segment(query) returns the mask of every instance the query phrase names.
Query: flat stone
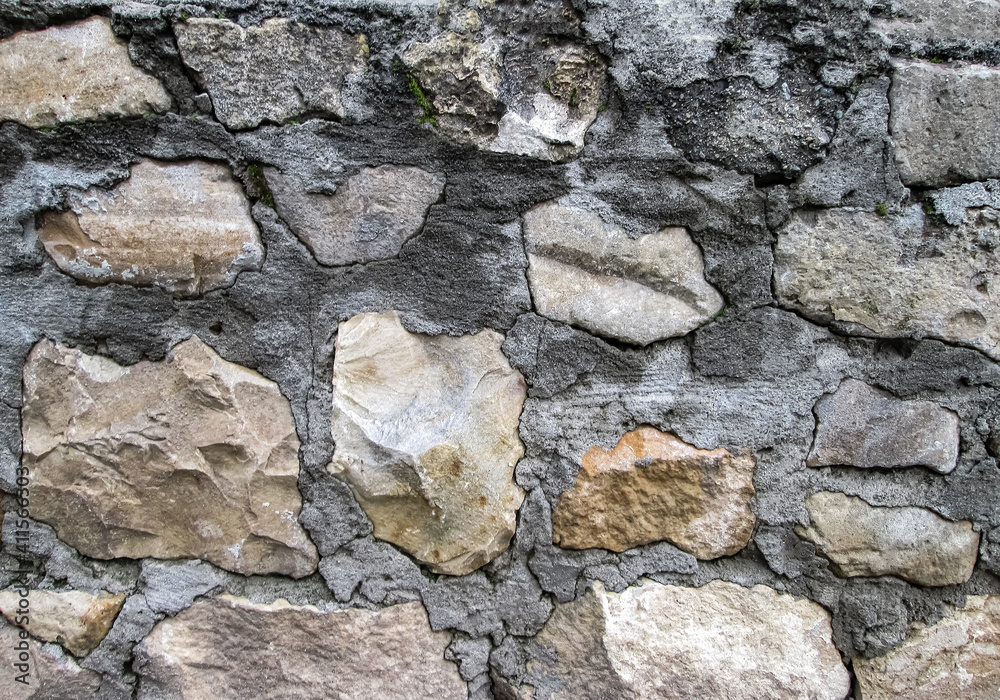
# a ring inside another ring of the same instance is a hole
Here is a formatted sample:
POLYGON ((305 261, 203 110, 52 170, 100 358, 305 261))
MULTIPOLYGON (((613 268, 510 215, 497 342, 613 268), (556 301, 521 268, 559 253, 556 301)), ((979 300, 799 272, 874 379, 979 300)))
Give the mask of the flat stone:
POLYGON ((3 681, 4 700, 80 700, 93 697, 101 684, 101 675, 92 671, 82 669, 71 656, 61 653, 58 647, 42 646, 35 639, 25 638, 27 634, 0 618, 0 663, 6 675, 3 681), (15 648, 23 642, 26 646, 26 652, 15 648), (29 658, 26 662, 20 658, 20 653, 26 653, 29 658), (27 670, 17 667, 22 663, 27 663, 27 670), (19 682, 17 678, 24 678, 26 683, 19 682))
POLYGON ((930 401, 904 401, 857 380, 849 379, 843 382, 835 393, 825 396, 818 401, 814 410, 818 423, 814 443, 806 463, 813 467, 844 465, 866 468, 883 468, 924 466, 941 473, 948 473, 955 468, 959 451, 959 421, 956 414, 930 401))
POLYGON ((417 167, 385 165, 375 168, 363 168, 339 187, 333 195, 306 192, 302 181, 296 176, 271 168, 265 169, 266 178, 274 196, 278 212, 321 264, 333 266, 354 264, 396 257, 404 243, 421 230, 430 206, 439 199, 446 183, 443 174, 427 172, 417 167))
POLYGON ((639 587, 629 588, 619 594, 606 592, 597 581, 582 599, 558 606, 530 648, 525 683, 533 688, 532 700, 570 700, 574 698, 620 698, 630 700, 682 700, 726 698, 730 700, 788 699, 843 700, 850 690, 850 678, 832 641, 830 615, 818 605, 759 585, 751 589, 716 580, 700 588, 684 588, 646 581, 639 587))
POLYGON ((967 596, 965 605, 930 627, 917 623, 905 643, 882 657, 853 659, 853 666, 864 700, 938 700, 945 698, 968 700, 995 700, 1000 694, 1000 596, 967 596))
POLYGON ((48 212, 37 231, 38 237, 61 270, 90 285, 114 282, 136 285, 155 285, 179 296, 195 295, 232 284, 239 272, 259 268, 264 253, 246 196, 224 165, 200 161, 167 163, 145 160, 132 167, 130 177, 110 191, 95 187, 68 197, 66 212, 48 212))
POLYGON ((171 106, 171 98, 159 81, 136 68, 130 61, 127 44, 116 37, 107 18, 96 16, 82 21, 33 32, 20 32, 0 42, 0 121, 10 119, 32 127, 50 127, 65 122, 89 121, 167 112, 171 106))
POLYGON ((196 337, 175 346, 165 362, 142 361, 129 367, 44 340, 34 346, 24 366, 23 463, 30 471, 31 516, 53 526, 60 539, 87 556, 98 558, 201 558, 242 575, 279 573, 299 578, 315 571, 319 557, 297 520, 302 500, 297 488, 299 443, 289 405, 275 383, 246 368, 225 361, 196 337))
POLYGON ((1000 313, 992 297, 1000 287, 1000 257, 992 241, 998 241, 997 210, 988 207, 968 209, 960 226, 930 229, 921 208, 916 205, 884 217, 869 212, 838 209, 795 213, 779 233, 775 252, 774 285, 779 301, 822 323, 840 322, 854 325, 854 332, 885 337, 936 338, 977 348, 996 359, 1000 358, 1000 313))
POLYGON ((908 185, 939 186, 1000 176, 1000 125, 994 117, 1000 109, 1000 68, 961 64, 937 64, 924 61, 895 60, 893 82, 890 94, 891 109, 890 130, 896 145, 896 161, 902 181, 908 185))
POLYGON ((268 697, 303 698, 349 698, 465 700, 468 690, 455 665, 443 659, 451 634, 431 631, 425 610, 420 603, 408 603, 374 611, 353 609, 324 612, 313 606, 293 606, 282 600, 267 605, 225 595, 200 602, 158 624, 136 650, 136 670, 140 675, 139 700, 151 700, 155 698, 240 700, 259 695, 264 688, 268 697))
POLYGON ((574 486, 563 493, 552 515, 553 543, 565 548, 580 549, 599 547, 619 552, 659 540, 666 540, 701 559, 711 559, 736 553, 749 543, 755 520, 749 504, 755 493, 752 480, 755 463, 750 454, 734 457, 725 449, 701 450, 647 425, 623 436, 612 451, 595 446, 585 454, 574 486))
POLYGON ((579 326, 596 334, 640 345, 685 334, 712 319, 723 306, 723 297, 704 279, 704 262, 700 251, 684 228, 668 228, 633 240, 618 226, 606 224, 598 215, 582 209, 549 202, 534 208, 524 215, 524 233, 529 265, 527 275, 537 313, 551 319, 579 326))
POLYGON ((859 498, 840 493, 820 492, 812 495, 805 501, 811 524, 807 527, 797 527, 796 532, 817 546, 822 554, 831 561, 831 568, 837 576, 845 577, 893 575, 919 585, 940 586, 965 583, 972 576, 979 545, 979 535, 968 521, 952 522, 927 509, 916 507, 874 507, 859 498))
MULTIPOLYGON (((36 638, 60 644, 77 656, 84 656, 90 653, 108 633, 125 600, 125 595, 114 595, 104 592, 99 596, 80 591, 65 591, 31 590, 28 595, 30 613, 25 629, 36 638)), ((19 618, 16 612, 20 604, 21 595, 13 590, 0 591, 0 611, 12 624, 19 618)))
POLYGON ((210 95, 217 118, 231 129, 249 129, 265 122, 281 123, 303 116, 316 114, 343 117, 345 113, 342 93, 349 74, 363 72, 368 56, 368 45, 364 35, 353 36, 331 27, 310 26, 282 18, 267 19, 259 26, 243 27, 226 19, 195 18, 174 24, 177 42, 184 63, 196 73, 200 82, 210 95))
POLYGON ((524 452, 519 437, 519 419, 526 394, 524 378, 511 367, 500 349, 504 337, 490 329, 461 337, 419 335, 405 331, 396 312, 361 314, 339 325, 334 363, 332 432, 336 447, 328 470, 348 483, 372 522, 375 536, 400 546, 436 572, 457 575, 467 574, 505 551, 514 532, 516 513, 524 494, 513 481, 513 468, 524 452))
POLYGON ((915 41, 923 43, 946 42, 996 42, 1000 36, 1000 2, 996 0, 893 0, 894 17, 888 18, 873 19, 873 27, 889 36, 896 41, 915 41))

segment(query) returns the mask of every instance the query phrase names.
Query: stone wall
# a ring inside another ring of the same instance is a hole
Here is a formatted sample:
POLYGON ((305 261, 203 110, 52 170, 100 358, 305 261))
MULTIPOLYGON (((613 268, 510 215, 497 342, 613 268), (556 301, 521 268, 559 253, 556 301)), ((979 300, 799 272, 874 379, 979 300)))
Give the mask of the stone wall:
POLYGON ((0 490, 4 491, 0 589, 0 699, 472 698, 476 700, 997 698, 1000 693, 1000 2, 992 0, 158 0, 14 0, 0 5, 0 490))

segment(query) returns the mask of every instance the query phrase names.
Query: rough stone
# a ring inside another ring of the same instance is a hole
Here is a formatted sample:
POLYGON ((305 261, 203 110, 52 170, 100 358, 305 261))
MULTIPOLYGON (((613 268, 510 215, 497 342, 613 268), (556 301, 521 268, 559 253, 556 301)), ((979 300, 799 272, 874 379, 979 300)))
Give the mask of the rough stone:
POLYGON ((183 699, 212 698, 235 700, 258 695, 264 688, 269 697, 334 698, 364 697, 391 700, 418 698, 441 700, 465 700, 468 691, 455 665, 443 659, 451 634, 431 631, 424 608, 418 603, 408 603, 376 611, 354 609, 324 612, 313 606, 294 606, 280 600, 272 604, 258 604, 225 595, 211 600, 201 601, 174 617, 159 623, 137 650, 141 700, 165 697, 183 699))
POLYGON ((559 605, 537 638, 527 666, 526 683, 534 687, 533 700, 568 700, 572 698, 626 698, 630 700, 688 700, 692 698, 728 698, 732 700, 784 699, 844 700, 850 688, 850 678, 833 643, 830 617, 820 606, 758 585, 751 589, 716 580, 701 588, 684 588, 648 582, 619 594, 609 593, 598 583, 579 601, 559 605))
POLYGON ((900 697, 909 700, 936 700, 940 698, 960 698, 964 700, 991 700, 1000 695, 1000 596, 968 596, 964 607, 954 610, 951 615, 928 627, 918 623, 902 646, 883 656, 872 658, 854 658, 853 665, 863 699, 868 700, 893 700, 900 697))
POLYGON ((533 299, 538 313, 551 319, 580 326, 597 334, 641 345, 687 333, 711 319, 723 306, 723 297, 704 279, 704 262, 700 251, 684 228, 668 228, 632 240, 621 227, 606 224, 600 216, 582 209, 549 202, 534 208, 524 215, 524 232, 529 264, 527 273, 533 299))
POLYGON ((972 576, 979 544, 979 533, 974 532, 970 521, 952 522, 927 509, 915 507, 874 507, 859 498, 831 492, 818 492, 805 500, 810 520, 808 528, 797 527, 796 532, 816 545, 831 562, 833 571, 843 577, 894 575, 919 585, 940 586, 965 583, 972 576))
POLYGON ((794 213, 779 234, 775 251, 774 286, 779 300, 820 322, 844 322, 855 332, 886 337, 938 338, 978 348, 994 358, 1000 358, 1000 318, 991 297, 1000 286, 1000 263, 994 242, 998 237, 997 211, 991 208, 967 209, 961 226, 938 229, 928 228, 922 209, 917 205, 884 217, 864 211, 832 210, 794 213))
POLYGON ((874 28, 886 34, 896 41, 939 42, 964 42, 969 41, 996 42, 1000 33, 1000 2, 992 0, 894 0, 894 16, 890 18, 878 18, 873 23, 874 28))
MULTIPOLYGON (((85 656, 97 646, 109 631, 125 600, 124 594, 112 595, 104 592, 100 595, 94 595, 81 591, 63 591, 31 590, 28 594, 28 605, 30 612, 25 629, 34 636, 45 641, 59 643, 76 656, 85 656)), ((18 617, 16 613, 22 596, 14 590, 0 591, 0 611, 11 623, 15 623, 18 617)))
POLYGON ((563 493, 552 517, 554 543, 564 548, 579 549, 599 547, 619 552, 659 540, 667 540, 702 560, 735 554, 750 541, 755 520, 749 504, 754 494, 753 479, 754 461, 749 454, 733 458, 725 449, 699 450, 671 435, 645 425, 623 436, 612 451, 594 446, 585 454, 574 486, 563 493))
POLYGON ((4 700, 79 700, 92 697, 101 685, 101 676, 93 671, 81 669, 71 657, 61 652, 58 647, 40 645, 33 639, 22 640, 17 628, 0 619, 0 662, 7 676, 4 680, 3 693, 4 700), (23 672, 16 665, 23 663, 16 648, 23 640, 28 644, 27 683, 23 684, 14 680, 23 672))
POLYGON ((430 206, 441 196, 445 183, 443 175, 429 173, 417 167, 385 165, 375 168, 362 168, 359 173, 347 180, 332 196, 319 193, 306 193, 303 182, 296 176, 269 167, 265 171, 279 213, 321 264, 333 266, 367 262, 395 257, 404 243, 420 231, 430 206))
POLYGON ((908 185, 940 186, 1000 176, 1000 130, 994 117, 1000 108, 1000 69, 976 65, 937 64, 923 61, 899 60, 893 62, 894 74, 890 97, 891 105, 890 131, 896 144, 897 165, 903 182, 908 185))
POLYGON ((834 394, 823 396, 816 404, 817 428, 814 444, 807 459, 807 464, 812 467, 846 465, 864 468, 883 468, 925 466, 941 473, 948 473, 956 467, 959 450, 959 420, 954 413, 928 401, 903 401, 857 380, 849 379, 843 382, 834 394))
POLYGON ((226 19, 196 18, 175 24, 178 47, 185 64, 195 72, 210 96, 217 117, 228 127, 234 129, 253 128, 264 122, 282 123, 302 116, 321 115, 345 116, 342 94, 348 74, 362 71, 368 59, 368 45, 364 35, 352 36, 332 27, 310 26, 282 18, 267 19, 258 27, 243 27, 226 19))
POLYGON ((114 36, 108 18, 92 17, 82 21, 34 32, 22 32, 0 42, 0 120, 11 119, 32 127, 51 127, 64 122, 89 121, 166 112, 171 106, 171 98, 159 81, 136 68, 130 61, 127 45, 114 36))
POLYGON ((31 516, 53 526, 61 539, 87 556, 105 559, 120 557, 202 558, 241 574, 281 573, 299 578, 316 570, 317 552, 296 520, 302 503, 297 487, 299 443, 288 403, 274 383, 243 367, 226 362, 196 337, 177 345, 164 363, 143 361, 128 367, 44 340, 34 347, 24 367, 23 462, 30 472, 31 516))
POLYGON ((405 331, 396 312, 361 314, 340 325, 336 340, 332 431, 336 446, 328 470, 348 483, 374 524, 376 536, 402 547, 436 572, 461 575, 478 568, 506 549, 515 529, 515 514, 524 494, 512 481, 514 467, 524 452, 518 434, 518 422, 526 394, 525 382, 499 351, 504 337, 490 330, 459 337, 418 335, 405 331))
POLYGON ((95 187, 68 197, 68 211, 46 213, 37 235, 60 269, 88 284, 116 282, 137 285, 155 285, 181 296, 194 295, 232 284, 239 272, 259 268, 264 254, 246 197, 225 166, 202 161, 167 163, 145 160, 133 166, 129 178, 110 191, 95 187))

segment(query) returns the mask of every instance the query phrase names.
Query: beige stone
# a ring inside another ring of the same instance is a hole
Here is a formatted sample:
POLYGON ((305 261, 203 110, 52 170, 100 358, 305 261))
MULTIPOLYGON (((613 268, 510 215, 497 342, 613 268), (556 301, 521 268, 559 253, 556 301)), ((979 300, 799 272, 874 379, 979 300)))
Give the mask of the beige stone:
POLYGON ((304 185, 297 176, 271 168, 264 170, 279 213, 321 264, 334 266, 361 263, 395 257, 405 242, 421 230, 430 205, 437 201, 444 189, 445 181, 443 174, 433 174, 416 167, 384 165, 376 168, 363 168, 339 187, 333 195, 305 192, 304 185))
POLYGON ((95 187, 69 197, 67 212, 47 212, 38 231, 38 237, 61 270, 91 285, 112 282, 140 285, 155 285, 181 296, 194 295, 232 284, 239 272, 260 267, 264 251, 244 193, 224 165, 200 161, 169 163, 144 160, 132 167, 130 177, 110 191, 95 187))
POLYGON ((704 279, 704 262, 700 251, 684 228, 668 228, 633 240, 618 226, 605 224, 598 215, 582 209, 550 202, 534 208, 524 215, 524 233, 529 263, 528 278, 533 300, 538 313, 551 319, 580 326, 597 334, 640 345, 685 334, 712 319, 723 307, 723 297, 704 279))
POLYGON ((382 700, 465 700, 468 692, 456 666, 443 658, 452 635, 442 632, 432 632, 422 604, 413 602, 374 611, 355 609, 324 612, 312 606, 292 606, 282 600, 272 604, 258 604, 225 595, 199 602, 175 616, 159 623, 137 649, 136 669, 140 675, 139 700, 168 697, 180 700, 243 700, 250 697, 289 698, 367 698, 382 700))
POLYGON ((833 571, 841 577, 894 575, 919 585, 940 586, 965 583, 972 575, 978 553, 979 535, 968 521, 951 522, 927 509, 916 507, 874 507, 859 498, 831 492, 820 492, 812 495, 805 501, 811 524, 807 527, 797 527, 796 532, 817 546, 821 554, 831 561, 833 571))
POLYGON ((652 427, 644 426, 623 436, 612 451, 594 446, 585 455, 574 486, 562 494, 552 517, 554 543, 564 548, 579 549, 598 547, 620 552, 650 542, 666 540, 701 559, 709 559, 735 554, 749 542, 756 521, 749 503, 755 493, 752 480, 755 461, 749 454, 734 457, 724 449, 700 450, 652 427))
POLYGON ((929 627, 917 623, 904 644, 883 656, 870 659, 854 658, 853 665, 863 700, 994 700, 1000 696, 1000 596, 967 596, 966 605, 929 627))
POLYGON ((0 618, 0 666, 5 674, 0 685, 0 696, 5 700, 85 700, 92 697, 101 685, 101 677, 98 673, 80 668, 73 658, 60 652, 57 648, 45 647, 22 631, 0 618), (16 649, 22 643, 26 649, 16 649), (17 664, 26 664, 26 670, 17 664))
POLYGON ((675 587, 647 581, 619 594, 605 592, 598 582, 581 600, 559 605, 529 650, 526 681, 532 700, 577 700, 581 698, 612 698, 626 700, 762 700, 843 700, 850 690, 850 678, 833 644, 830 615, 816 604, 758 585, 751 589, 716 580, 700 588, 675 587))
MULTIPOLYGON (((64 591, 30 590, 28 596, 30 614, 25 629, 36 638, 60 644, 77 656, 84 656, 90 653, 108 633, 125 600, 125 596, 103 593, 99 596, 80 591, 64 591)), ((13 623, 20 617, 16 613, 21 601, 21 595, 13 590, 0 591, 0 612, 13 623)))
POLYGON ((419 335, 405 331, 396 312, 361 314, 340 325, 336 340, 332 429, 336 447, 328 470, 347 482, 375 526, 375 536, 398 545, 439 573, 461 575, 480 567, 506 549, 515 530, 515 514, 524 496, 513 480, 514 467, 524 452, 518 433, 520 413, 527 394, 524 380, 499 350, 504 337, 490 329, 461 337, 419 335))
POLYGON ((136 68, 130 61, 127 44, 114 36, 108 18, 95 16, 82 21, 34 32, 21 32, 0 42, 0 120, 11 119, 32 127, 50 127, 65 122, 88 121, 166 112, 171 106, 171 98, 159 81, 136 68))
POLYGON ((177 345, 165 362, 143 361, 128 367, 44 340, 34 347, 24 367, 23 462, 30 474, 31 516, 54 526, 59 538, 90 558, 200 558, 242 574, 280 573, 299 578, 315 571, 318 553, 297 521, 302 499, 297 489, 299 443, 288 402, 274 383, 252 371, 225 361, 196 337, 177 345))

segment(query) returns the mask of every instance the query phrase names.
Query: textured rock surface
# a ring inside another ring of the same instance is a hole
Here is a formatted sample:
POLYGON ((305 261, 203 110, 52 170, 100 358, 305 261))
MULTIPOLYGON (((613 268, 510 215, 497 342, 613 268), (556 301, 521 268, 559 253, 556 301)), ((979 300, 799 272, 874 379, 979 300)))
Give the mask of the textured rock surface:
POLYGON ((753 481, 754 459, 748 455, 734 457, 724 449, 699 450, 669 434, 647 426, 625 434, 612 451, 595 446, 586 453, 573 488, 563 493, 553 514, 553 542, 562 547, 576 549, 596 547, 620 551, 659 540, 667 540, 702 560, 735 554, 749 542, 755 523, 750 501, 754 494, 753 481))
POLYGON ((80 281, 93 284, 115 282, 139 285, 155 285, 179 295, 194 295, 231 284, 239 272, 260 267, 263 249, 243 191, 223 165, 199 161, 168 163, 145 160, 133 166, 129 178, 110 191, 95 187, 69 197, 67 212, 47 212, 38 231, 39 239, 60 268, 80 281))
POLYGON ((375 536, 401 546, 436 572, 458 575, 471 572, 507 548, 523 493, 512 481, 514 467, 524 452, 518 434, 518 421, 526 395, 524 381, 499 351, 503 337, 489 329, 468 337, 426 336, 406 332, 397 313, 363 314, 339 325, 334 368, 333 436, 337 446, 328 469, 349 483, 375 527, 375 536))
POLYGON ((855 658, 853 664, 863 698, 867 700, 888 700, 905 697, 909 700, 929 700, 941 698, 960 698, 964 700, 989 700, 1000 695, 1000 596, 968 596, 964 608, 959 608, 932 626, 917 626, 902 646, 883 656, 875 658, 855 658))
POLYGON ((171 98, 158 81, 131 64, 126 44, 115 37, 107 17, 92 17, 79 22, 54 27, 38 32, 23 32, 0 42, 0 120, 11 119, 33 127, 50 127, 60 123, 96 120, 166 112, 171 106, 171 98))
POLYGON ((34 640, 22 640, 19 635, 20 630, 0 619, 0 661, 6 674, 3 687, 5 700, 79 700, 93 697, 101 684, 101 676, 93 671, 81 669, 73 659, 50 646, 41 646, 34 640), (27 663, 27 683, 21 683, 14 679, 22 675, 22 670, 15 665, 21 663, 27 663), (21 652, 14 648, 23 641, 27 641, 27 662, 20 658, 21 652))
POLYGON ((812 601, 796 599, 760 585, 749 589, 731 583, 716 581, 697 589, 667 586, 648 581, 619 594, 608 593, 598 584, 579 601, 559 606, 537 638, 537 649, 528 663, 528 683, 534 686, 535 700, 582 698, 629 698, 633 700, 711 698, 754 700, 761 698, 814 698, 818 700, 844 700, 850 688, 850 678, 831 639, 830 615, 812 601))
MULTIPOLYGON (((77 656, 84 656, 92 651, 108 633, 125 600, 125 595, 110 595, 105 592, 98 596, 81 591, 63 591, 31 590, 28 596, 29 620, 25 627, 32 635, 45 641, 58 643, 77 656)), ((14 624, 21 596, 12 590, 0 591, 0 611, 14 624)))
POLYGON ((1000 318, 991 297, 1000 286, 1000 266, 993 241, 997 236, 997 212, 991 208, 967 209, 961 226, 936 230, 929 227, 919 206, 914 205, 899 215, 883 217, 862 211, 838 210, 796 213, 778 235, 774 264, 774 285, 779 300, 823 322, 839 321, 865 333, 888 337, 934 337, 975 347, 995 358, 1000 356, 1000 318))
POLYGON ((203 558, 237 573, 281 573, 300 578, 316 569, 317 553, 297 521, 302 499, 296 487, 298 442, 288 404, 274 383, 245 368, 224 361, 197 337, 176 345, 169 361, 122 367, 112 361, 46 341, 36 344, 24 368, 25 407, 23 411, 24 461, 31 474, 31 516, 53 525, 61 538, 85 555, 105 559, 118 557, 203 558))
POLYGON ((702 253, 683 228, 669 228, 633 240, 620 227, 606 224, 598 215, 579 208, 547 203, 528 211, 524 217, 524 232, 529 264, 528 279, 538 313, 552 319, 580 326, 597 334, 641 345, 666 338, 683 335, 711 319, 723 306, 722 296, 704 280, 702 253))
POLYGON ((369 54, 365 35, 351 36, 335 28, 310 26, 282 18, 267 19, 259 26, 245 28, 226 19, 196 18, 175 24, 177 44, 186 65, 195 71, 211 98, 215 113, 226 126, 235 129, 252 128, 264 122, 283 122, 302 116, 323 115, 344 116, 342 93, 349 74, 362 71, 369 54))
POLYGON ((903 401, 857 380, 850 379, 844 381, 833 394, 825 396, 816 404, 817 429, 814 444, 807 460, 809 466, 849 465, 863 468, 925 466, 942 473, 950 472, 955 467, 959 452, 959 421, 955 414, 930 401, 903 401))
POLYGON ((964 42, 973 41, 994 42, 1000 34, 1000 3, 995 0, 964 0, 957 2, 946 0, 894 0, 894 17, 876 20, 874 25, 897 41, 942 42, 964 42))
POLYGON ((207 697, 235 700, 262 693, 267 697, 333 698, 365 697, 392 700, 419 698, 447 700, 467 698, 466 689, 456 666, 444 660, 444 651, 450 640, 450 634, 431 631, 424 608, 418 603, 401 604, 377 612, 353 609, 325 613, 312 606, 292 606, 280 600, 272 604, 255 604, 245 599, 224 596, 200 603, 159 624, 138 649, 141 699, 170 697, 194 700, 207 697))
POLYGON ((810 522, 809 527, 797 527, 798 534, 814 543, 831 563, 836 574, 844 577, 893 575, 920 585, 939 586, 965 583, 973 573, 979 545, 979 533, 973 531, 971 521, 951 522, 926 509, 914 507, 875 507, 858 498, 839 493, 822 492, 811 495, 806 501, 810 522))
POLYGON ((404 243, 420 231, 430 205, 437 201, 444 188, 444 178, 415 167, 385 165, 375 168, 365 168, 342 184, 333 195, 305 192, 303 182, 297 177, 269 167, 265 172, 279 212, 320 263, 333 266, 367 262, 395 257, 404 243))

